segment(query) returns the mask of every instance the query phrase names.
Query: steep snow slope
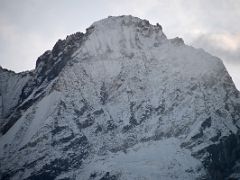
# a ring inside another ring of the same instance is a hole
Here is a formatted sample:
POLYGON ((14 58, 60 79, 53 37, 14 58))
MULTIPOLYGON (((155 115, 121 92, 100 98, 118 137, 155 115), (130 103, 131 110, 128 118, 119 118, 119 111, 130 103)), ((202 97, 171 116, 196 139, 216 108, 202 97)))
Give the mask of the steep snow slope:
POLYGON ((11 111, 11 109, 15 107, 17 105, 18 101, 20 98, 21 92, 23 87, 29 79, 29 74, 26 72, 17 74, 11 71, 9 71, 0 67, 0 82, 1 102, 1 108, 0 117, 4 117, 9 115, 11 111))
POLYGON ((31 73, 29 72, 25 72, 17 74, 12 71, 9 71, 0 67, 0 127, 3 126, 4 122, 9 115, 11 114, 18 104, 20 100, 23 87, 24 87, 27 82, 31 77, 31 73))
POLYGON ((0 126, 0 130, 1 134, 5 134, 12 126, 22 115, 22 113, 31 106, 37 101, 45 96, 46 91, 45 90, 47 87, 52 85, 57 78, 58 75, 71 57, 73 51, 77 49, 80 44, 83 34, 81 33, 76 33, 69 36, 64 40, 59 40, 54 46, 52 51, 47 51, 37 59, 36 66, 34 71, 16 74, 12 72, 4 70, 0 70, 1 89, 0 93, 4 95, 4 112, 6 111, 5 116, 8 118, 3 120, 3 124, 0 126), (11 107, 13 109, 10 111, 11 107))
POLYGON ((240 158, 239 132, 240 122, 240 96, 221 61, 202 50, 195 49, 184 44, 183 40, 179 38, 169 40, 163 33, 160 25, 151 25, 148 21, 130 16, 122 16, 108 18, 97 22, 87 29, 86 35, 81 33, 70 36, 65 41, 58 41, 52 51, 48 51, 38 59, 33 79, 29 80, 25 88, 29 90, 24 95, 24 103, 29 102, 10 128, 6 129, 4 134, 0 139, 0 174, 2 179, 125 179, 223 179, 227 177, 239 177, 239 169, 238 162, 240 158))

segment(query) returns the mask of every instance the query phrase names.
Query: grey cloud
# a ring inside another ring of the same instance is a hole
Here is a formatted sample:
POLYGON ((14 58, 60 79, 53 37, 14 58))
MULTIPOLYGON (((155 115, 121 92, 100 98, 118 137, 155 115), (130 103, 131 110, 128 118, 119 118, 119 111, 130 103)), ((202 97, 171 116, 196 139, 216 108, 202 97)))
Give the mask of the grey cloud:
MULTIPOLYGON (((0 63, 3 67, 11 69, 19 72, 25 70, 33 69, 35 66, 35 62, 38 56, 39 56, 45 51, 52 48, 52 47, 59 38, 63 39, 69 34, 79 31, 85 31, 85 28, 89 26, 94 21, 98 20, 101 15, 97 10, 105 0, 101 2, 99 1, 89 0, 88 2, 84 1, 72 0, 71 2, 63 0, 50 0, 52 1, 44 0, 39 1, 37 0, 26 0, 22 1, 14 0, 2 0, 0 3, 0 63)), ((105 10, 102 6, 101 11, 105 10)), ((102 16, 105 12, 101 12, 102 16)))
POLYGON ((195 46, 193 47, 203 48, 212 54, 220 57, 225 61, 228 63, 235 64, 240 64, 240 33, 238 34, 232 35, 226 34, 222 33, 224 34, 204 34, 200 35, 194 39, 192 41, 191 45, 195 46))
POLYGON ((193 40, 191 44, 195 47, 202 48, 213 55, 220 57, 223 61, 233 80, 237 88, 240 89, 240 34, 230 35, 232 34, 217 34, 219 35, 213 34, 203 34, 194 39, 193 40))

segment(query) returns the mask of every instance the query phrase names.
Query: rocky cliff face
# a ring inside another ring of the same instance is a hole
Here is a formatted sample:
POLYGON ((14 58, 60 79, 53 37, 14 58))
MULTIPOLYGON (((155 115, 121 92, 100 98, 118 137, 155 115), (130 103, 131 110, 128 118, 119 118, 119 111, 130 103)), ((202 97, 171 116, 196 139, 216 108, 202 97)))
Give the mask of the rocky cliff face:
MULTIPOLYGON (((3 85, 0 90, 7 100, 14 102, 11 113, 6 117, 1 125, 0 149, 0 179, 99 179, 104 180, 131 179, 213 179, 240 178, 239 170, 240 148, 239 130, 240 124, 240 95, 234 85, 221 60, 201 50, 185 45, 181 38, 169 39, 163 34, 161 25, 151 25, 148 21, 130 16, 118 16, 105 19, 97 22, 88 28, 86 33, 77 33, 57 42, 52 51, 45 52, 37 61, 35 70, 25 76, 17 86, 20 90, 14 89, 14 97, 3 93, 7 85, 3 85), (15 102, 10 99, 16 97, 15 102)), ((5 82, 4 77, 1 70, 0 80, 5 82)), ((8 81, 10 89, 14 82, 8 81)), ((13 74, 16 78, 21 74, 13 74)), ((5 104, 5 100, 0 103, 5 104)))

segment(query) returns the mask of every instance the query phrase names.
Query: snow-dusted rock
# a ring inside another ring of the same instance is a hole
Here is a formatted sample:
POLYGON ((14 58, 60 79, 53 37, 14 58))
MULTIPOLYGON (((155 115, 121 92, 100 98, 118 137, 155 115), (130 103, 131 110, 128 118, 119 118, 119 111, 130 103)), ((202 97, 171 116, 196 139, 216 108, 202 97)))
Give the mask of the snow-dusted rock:
POLYGON ((1 127, 7 122, 9 117, 14 110, 19 104, 20 98, 21 100, 21 95, 23 88, 28 81, 31 77, 31 72, 25 72, 19 73, 17 74, 12 71, 11 71, 4 69, 0 66, 0 127, 1 127))
MULTIPOLYGON (((16 117, 9 126, 2 126, 2 137, 0 137, 0 178, 5 179, 125 179, 219 179, 239 176, 240 142, 239 136, 240 118, 240 95, 234 85, 221 60, 201 50, 185 45, 181 38, 169 39, 165 36, 160 25, 151 25, 148 21, 130 16, 110 17, 97 22, 88 28, 85 34, 77 33, 57 42, 52 51, 45 52, 37 61, 36 68, 23 87, 16 86, 23 90, 19 101, 11 117, 16 117)), ((13 95, 18 97, 20 92, 15 90, 13 95)), ((9 101, 11 96, 5 95, 9 101)))

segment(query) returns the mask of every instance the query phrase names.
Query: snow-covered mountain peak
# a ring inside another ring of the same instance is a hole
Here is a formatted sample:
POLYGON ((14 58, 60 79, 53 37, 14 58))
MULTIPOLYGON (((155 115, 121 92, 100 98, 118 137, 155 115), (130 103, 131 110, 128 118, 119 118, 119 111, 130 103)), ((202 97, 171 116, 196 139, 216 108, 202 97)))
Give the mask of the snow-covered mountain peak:
POLYGON ((125 26, 133 28, 138 28, 139 31, 141 28, 146 29, 152 28, 156 30, 156 32, 158 32, 162 30, 162 28, 159 24, 155 25, 151 25, 148 20, 144 20, 130 15, 123 15, 121 16, 109 16, 109 17, 98 21, 93 23, 91 27, 93 27, 98 30, 102 31, 112 29, 120 29, 124 27, 122 26, 125 26))
POLYGON ((82 49, 82 53, 91 55, 102 54, 106 52, 118 52, 130 50, 134 50, 145 49, 159 46, 165 41, 167 40, 166 36, 162 33, 162 28, 159 24, 155 25, 150 25, 149 21, 140 19, 136 17, 130 16, 122 16, 112 17, 112 16, 105 19, 96 22, 91 26, 87 30, 86 35, 88 36, 84 48, 82 49))
POLYGON ((87 29, 86 33, 77 33, 69 36, 64 40, 59 40, 51 51, 47 51, 38 58, 35 70, 23 77, 13 73, 0 73, 0 126, 2 135, 0 139, 0 179, 74 179, 93 180, 153 179, 212 179, 221 180, 228 177, 239 177, 240 147, 239 131, 240 125, 240 95, 234 85, 221 60, 205 52, 186 45, 181 38, 167 39, 163 33, 160 24, 152 25, 147 21, 131 16, 108 17, 95 23, 87 29))

